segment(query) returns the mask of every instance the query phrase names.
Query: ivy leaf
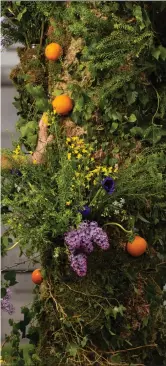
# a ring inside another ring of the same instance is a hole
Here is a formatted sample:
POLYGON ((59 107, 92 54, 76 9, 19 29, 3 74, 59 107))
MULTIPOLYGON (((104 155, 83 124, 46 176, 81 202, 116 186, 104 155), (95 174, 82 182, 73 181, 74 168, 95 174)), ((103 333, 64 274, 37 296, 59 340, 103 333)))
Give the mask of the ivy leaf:
POLYGON ((157 61, 159 58, 160 57, 164 62, 166 59, 166 47, 164 47, 162 45, 158 46, 159 47, 153 49, 152 54, 152 55, 157 61))
POLYGON ((81 342, 81 346, 84 348, 87 343, 88 339, 86 335, 81 342))
POLYGON ((110 132, 112 132, 116 131, 118 127, 118 123, 117 122, 113 122, 111 126, 110 132))
POLYGON ((134 123, 137 119, 135 115, 136 114, 131 114, 128 120, 129 122, 134 123))
POLYGON ((69 356, 75 357, 77 355, 78 351, 79 348, 77 344, 68 344, 67 347, 67 352, 71 355, 69 356))
POLYGON ((129 91, 127 94, 127 101, 130 106, 132 104, 135 103, 136 100, 138 95, 138 92, 134 91, 129 91))
POLYGON ((117 355, 113 355, 111 358, 111 362, 117 364, 121 363, 121 358, 119 354, 115 354, 117 355))
POLYGON ((130 130, 131 135, 133 136, 140 135, 138 136, 143 136, 143 129, 140 127, 132 127, 130 130))
POLYGON ((7 281, 9 281, 9 286, 12 286, 18 283, 16 280, 16 272, 15 270, 11 270, 11 271, 6 272, 4 276, 4 279, 7 281))

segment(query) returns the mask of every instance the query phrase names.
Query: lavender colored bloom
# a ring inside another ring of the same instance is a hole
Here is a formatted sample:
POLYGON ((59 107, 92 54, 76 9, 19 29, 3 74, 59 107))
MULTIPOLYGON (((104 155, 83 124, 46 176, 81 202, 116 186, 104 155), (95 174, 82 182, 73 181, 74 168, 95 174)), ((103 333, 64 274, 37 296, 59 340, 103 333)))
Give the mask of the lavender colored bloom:
POLYGON ((69 250, 71 254, 70 256, 71 266, 76 273, 80 276, 85 276, 87 271, 87 258, 86 254, 90 254, 94 249, 93 243, 96 243, 101 249, 106 250, 109 248, 109 244, 108 237, 106 233, 103 229, 99 227, 97 222, 93 222, 83 221, 79 226, 78 230, 73 230, 69 232, 65 235, 65 241, 68 246, 69 250))
POLYGON ((1 309, 5 311, 10 315, 12 315, 14 313, 15 309, 13 305, 13 304, 10 303, 10 301, 12 294, 12 292, 9 287, 8 289, 7 287, 6 294, 1 300, 1 309))
POLYGON ((103 188, 105 189, 108 194, 112 194, 114 192, 115 188, 115 184, 113 178, 109 177, 105 177, 107 178, 103 179, 101 183, 103 188))
POLYGON ((80 254, 76 255, 71 255, 70 257, 71 265, 72 269, 76 272, 79 277, 84 277, 86 275, 87 271, 87 258, 85 254, 80 254))
POLYGON ((95 228, 94 223, 92 223, 90 232, 90 236, 91 238, 101 249, 106 250, 109 248, 109 244, 108 237, 106 233, 107 232, 104 232, 102 228, 98 227, 96 227, 95 228))
POLYGON ((81 215, 82 213, 83 218, 85 218, 89 216, 91 212, 91 208, 86 205, 87 206, 84 206, 83 210, 80 211, 81 215))
POLYGON ((69 232, 65 235, 65 241, 68 246, 70 251, 73 252, 77 249, 79 249, 81 244, 81 239, 79 235, 79 231, 75 230, 73 230, 69 232))

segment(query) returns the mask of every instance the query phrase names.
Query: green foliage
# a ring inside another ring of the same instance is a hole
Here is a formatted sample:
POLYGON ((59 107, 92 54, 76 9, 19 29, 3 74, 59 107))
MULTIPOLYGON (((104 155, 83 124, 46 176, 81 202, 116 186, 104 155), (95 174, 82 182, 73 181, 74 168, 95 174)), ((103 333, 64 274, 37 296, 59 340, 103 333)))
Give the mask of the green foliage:
MULTIPOLYGON (((16 125, 21 135, 18 143, 23 144, 29 150, 35 150, 38 131, 38 125, 42 112, 48 112, 50 118, 48 132, 55 136, 55 142, 47 148, 44 164, 20 166, 21 176, 15 175, 8 171, 2 171, 2 221, 10 228, 2 240, 2 253, 5 254, 12 235, 19 243, 20 250, 30 256, 34 253, 39 252, 44 279, 41 286, 35 290, 36 296, 31 310, 23 309, 24 319, 17 323, 10 321, 13 328, 11 338, 14 365, 21 366, 25 364, 19 345, 20 330, 36 348, 31 351, 31 366, 61 365, 86 365, 97 364, 104 366, 111 364, 126 365, 145 364, 149 366, 165 363, 165 309, 163 305, 163 287, 165 283, 165 242, 166 238, 165 171, 166 72, 165 61, 165 50, 166 44, 164 24, 165 4, 142 2, 38 2, 2 2, 2 15, 7 18, 1 29, 6 45, 19 41, 26 47, 18 50, 20 65, 12 71, 11 77, 19 93, 14 102, 20 117, 16 125), (64 243, 64 234, 73 227, 77 227, 82 220, 80 211, 88 203, 92 210, 89 220, 96 220, 107 232, 110 242, 110 248, 106 253, 96 249, 88 258, 88 275, 84 278, 78 278, 70 268, 67 249, 64 243), (81 157, 72 140, 65 141, 63 123, 75 122, 76 131, 81 126, 85 129, 84 141, 94 149, 81 157), (130 256, 125 252, 126 242, 132 239, 119 228, 127 229, 144 237, 148 243, 147 253, 137 259, 130 256), (69 117, 53 116, 50 100, 62 93, 71 95, 75 106, 69 117), (44 58, 44 47, 51 42, 58 42, 64 50, 62 58, 56 62, 50 62, 44 58), (110 174, 115 180, 115 192, 111 195, 100 189, 102 178, 110 174), (121 226, 104 225, 113 221, 121 226), (118 173, 113 169, 118 163, 118 173), (31 44, 37 44, 34 50, 31 44), (94 156, 101 151, 98 158, 94 156), (30 328, 26 334, 27 324, 30 328)), ((10 273, 5 280, 15 283, 14 274, 10 273)), ((1 290, 5 295, 5 285, 1 290)))

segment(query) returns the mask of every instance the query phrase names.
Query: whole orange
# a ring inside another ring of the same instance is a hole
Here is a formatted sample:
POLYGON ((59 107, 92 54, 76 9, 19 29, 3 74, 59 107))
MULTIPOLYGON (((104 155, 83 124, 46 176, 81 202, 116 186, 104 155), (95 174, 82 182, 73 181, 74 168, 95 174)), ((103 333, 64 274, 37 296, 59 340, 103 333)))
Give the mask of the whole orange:
POLYGON ((144 238, 143 238, 139 236, 135 236, 134 240, 132 241, 134 242, 129 242, 128 241, 127 246, 126 248, 128 253, 133 256, 136 257, 141 256, 144 252, 145 254, 145 252, 147 248, 147 243, 144 238))
POLYGON ((8 156, 2 155, 1 156, 1 169, 8 170, 12 169, 13 167, 12 161, 10 160, 8 156))
POLYGON ((40 285, 42 283, 43 279, 42 275, 41 277, 41 273, 40 269, 37 269, 33 271, 32 276, 32 281, 36 284, 40 285))
POLYGON ((45 55, 48 60, 56 61, 57 60, 60 58, 63 52, 62 48, 59 44, 55 43, 50 43, 50 44, 46 46, 45 51, 45 55))
POLYGON ((68 96, 64 94, 62 95, 60 95, 55 98, 52 103, 53 108, 58 114, 65 115, 69 113, 73 108, 73 104, 72 99, 68 96))

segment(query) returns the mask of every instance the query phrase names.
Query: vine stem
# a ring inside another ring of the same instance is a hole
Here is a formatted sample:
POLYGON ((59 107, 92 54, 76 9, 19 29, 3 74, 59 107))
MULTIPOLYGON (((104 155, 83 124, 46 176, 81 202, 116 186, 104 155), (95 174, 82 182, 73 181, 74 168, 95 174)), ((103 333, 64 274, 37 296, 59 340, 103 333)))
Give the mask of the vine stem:
POLYGON ((125 232, 129 234, 132 234, 134 232, 131 230, 126 230, 123 226, 119 224, 114 222, 109 222, 111 223, 107 223, 102 226, 104 227, 105 226, 114 225, 119 227, 125 232))
POLYGON ((13 245, 13 246, 7 249, 7 251, 11 250, 16 247, 19 243, 19 241, 14 244, 13 245))

